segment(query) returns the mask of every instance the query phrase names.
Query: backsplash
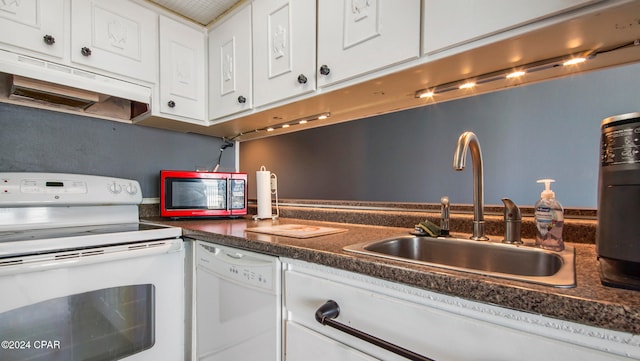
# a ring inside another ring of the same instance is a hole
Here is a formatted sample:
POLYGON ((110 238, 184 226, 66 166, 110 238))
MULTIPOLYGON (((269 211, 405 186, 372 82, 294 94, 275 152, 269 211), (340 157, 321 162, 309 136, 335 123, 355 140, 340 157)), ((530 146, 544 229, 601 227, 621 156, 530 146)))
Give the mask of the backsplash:
MULTIPOLYGON (((197 165, 209 165, 213 168, 217 160, 222 140, 218 138, 152 128, 16 105, 0 103, 0 172, 53 172, 101 175, 137 180, 141 185, 144 198, 159 197, 159 173, 161 169, 179 169, 194 170, 197 165)), ((223 152, 221 169, 233 170, 235 166, 235 151, 223 152)))
POLYGON ((640 72, 639 63, 513 88, 506 90, 295 133, 240 143, 240 170, 249 174, 249 197, 255 199, 255 172, 263 165, 278 176, 279 196, 283 198, 397 202, 437 203, 444 194, 455 204, 470 204, 472 200, 472 180, 471 159, 467 160, 467 169, 457 173, 452 167, 453 154, 458 136, 465 130, 475 131, 481 145, 484 163, 484 192, 486 205, 501 205, 501 198, 508 197, 520 206, 531 206, 538 200, 543 187, 535 181, 542 178, 554 178, 553 190, 564 207, 596 208, 599 158, 600 122, 608 116, 638 111, 637 95, 640 91, 640 85, 630 74, 640 72))
MULTIPOLYGON (((413 229, 414 225, 426 219, 438 224, 440 223, 440 204, 363 202, 298 199, 281 199, 279 203, 280 207, 280 217, 308 220, 407 228, 407 230, 413 229)), ((595 244, 596 218, 596 211, 592 209, 584 209, 570 208, 565 210, 565 223, 563 237, 566 242, 578 243, 595 244)), ((471 234, 472 230, 473 207, 469 205, 460 205, 452 204, 451 209, 451 220, 450 225, 453 233, 471 234)), ((500 241, 504 232, 503 207, 485 207, 486 231, 493 241, 500 241)), ((532 241, 535 237, 535 226, 533 222, 532 207, 522 207, 522 239, 532 241)), ((159 204, 142 204, 139 208, 140 219, 159 217, 159 204)), ((250 199, 249 204, 249 217, 258 213, 255 199, 250 199)), ((214 218, 210 222, 217 222, 214 218)))
MULTIPOLYGON (((436 224, 440 224, 440 204, 423 204, 368 202, 305 200, 297 200, 282 199, 280 203, 280 216, 284 218, 292 218, 308 220, 407 228, 408 231, 413 229, 416 224, 427 219, 436 224)), ((597 222, 595 209, 566 209, 565 216, 563 238, 566 242, 577 243, 595 244, 595 237, 597 222)), ((452 234, 471 234, 473 230, 473 206, 451 204, 450 227, 452 234)), ((505 225, 503 217, 503 207, 485 207, 485 219, 486 234, 490 236, 492 241, 501 241, 504 237, 505 225)), ((523 206, 521 236, 525 243, 532 243, 535 238, 535 227, 532 208, 523 206)), ((249 202, 249 214, 256 214, 256 202, 249 202)))

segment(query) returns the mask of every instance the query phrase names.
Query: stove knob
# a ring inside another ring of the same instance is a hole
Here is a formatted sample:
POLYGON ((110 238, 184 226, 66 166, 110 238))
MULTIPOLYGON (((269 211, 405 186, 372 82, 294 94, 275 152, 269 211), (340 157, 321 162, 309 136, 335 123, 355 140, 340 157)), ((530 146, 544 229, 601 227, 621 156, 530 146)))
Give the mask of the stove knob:
POLYGON ((125 189, 128 194, 133 195, 137 194, 138 190, 138 188, 134 185, 130 183, 125 189))
POLYGON ((122 187, 118 184, 115 182, 113 182, 109 187, 110 192, 115 193, 113 194, 118 194, 122 191, 122 187))

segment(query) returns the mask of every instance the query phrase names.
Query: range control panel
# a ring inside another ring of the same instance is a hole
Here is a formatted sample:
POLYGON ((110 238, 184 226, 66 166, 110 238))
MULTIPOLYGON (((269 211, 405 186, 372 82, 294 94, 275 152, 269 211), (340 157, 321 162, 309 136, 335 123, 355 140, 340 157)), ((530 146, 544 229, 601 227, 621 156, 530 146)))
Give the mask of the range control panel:
POLYGON ((142 200, 142 195, 138 181, 133 180, 100 176, 59 173, 46 173, 16 172, 14 173, 0 173, 0 207, 16 206, 83 205, 139 204, 142 200))

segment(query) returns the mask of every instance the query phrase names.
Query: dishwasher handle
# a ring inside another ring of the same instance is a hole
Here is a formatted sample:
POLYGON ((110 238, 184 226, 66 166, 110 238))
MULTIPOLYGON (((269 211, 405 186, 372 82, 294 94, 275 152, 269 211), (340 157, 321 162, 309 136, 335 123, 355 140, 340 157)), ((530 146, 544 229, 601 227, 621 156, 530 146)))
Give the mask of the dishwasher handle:
POLYGON ((315 317, 316 320, 323 325, 331 327, 384 349, 411 360, 418 361, 434 361, 434 360, 421 355, 374 336, 368 334, 364 332, 341 323, 334 320, 334 318, 338 317, 340 310, 338 303, 332 300, 328 300, 316 310, 315 317))
POLYGON ((203 242, 199 242, 199 247, 204 253, 198 257, 198 262, 205 265, 214 262, 220 262, 231 265, 253 267, 268 267, 272 265, 274 261, 272 256, 252 254, 241 250, 237 250, 228 248, 226 249, 214 244, 204 244, 203 242))

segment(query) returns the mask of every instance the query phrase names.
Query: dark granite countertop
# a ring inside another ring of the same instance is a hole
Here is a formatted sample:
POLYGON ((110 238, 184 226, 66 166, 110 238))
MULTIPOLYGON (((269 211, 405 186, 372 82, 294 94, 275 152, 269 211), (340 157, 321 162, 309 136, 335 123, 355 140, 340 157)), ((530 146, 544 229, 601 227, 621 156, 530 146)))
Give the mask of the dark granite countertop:
POLYGON ((640 292, 601 286, 594 243, 571 243, 576 252, 576 271, 577 287, 568 289, 557 288, 438 268, 413 264, 354 254, 343 251, 343 247, 351 244, 407 234, 408 228, 402 227, 378 226, 287 218, 255 221, 249 216, 240 219, 184 220, 174 220, 149 216, 146 220, 182 227, 184 236, 263 253, 297 259, 359 273, 436 292, 573 322, 640 335, 640 292), (343 233, 303 239, 247 232, 246 228, 279 224, 307 224, 346 229, 343 233))

